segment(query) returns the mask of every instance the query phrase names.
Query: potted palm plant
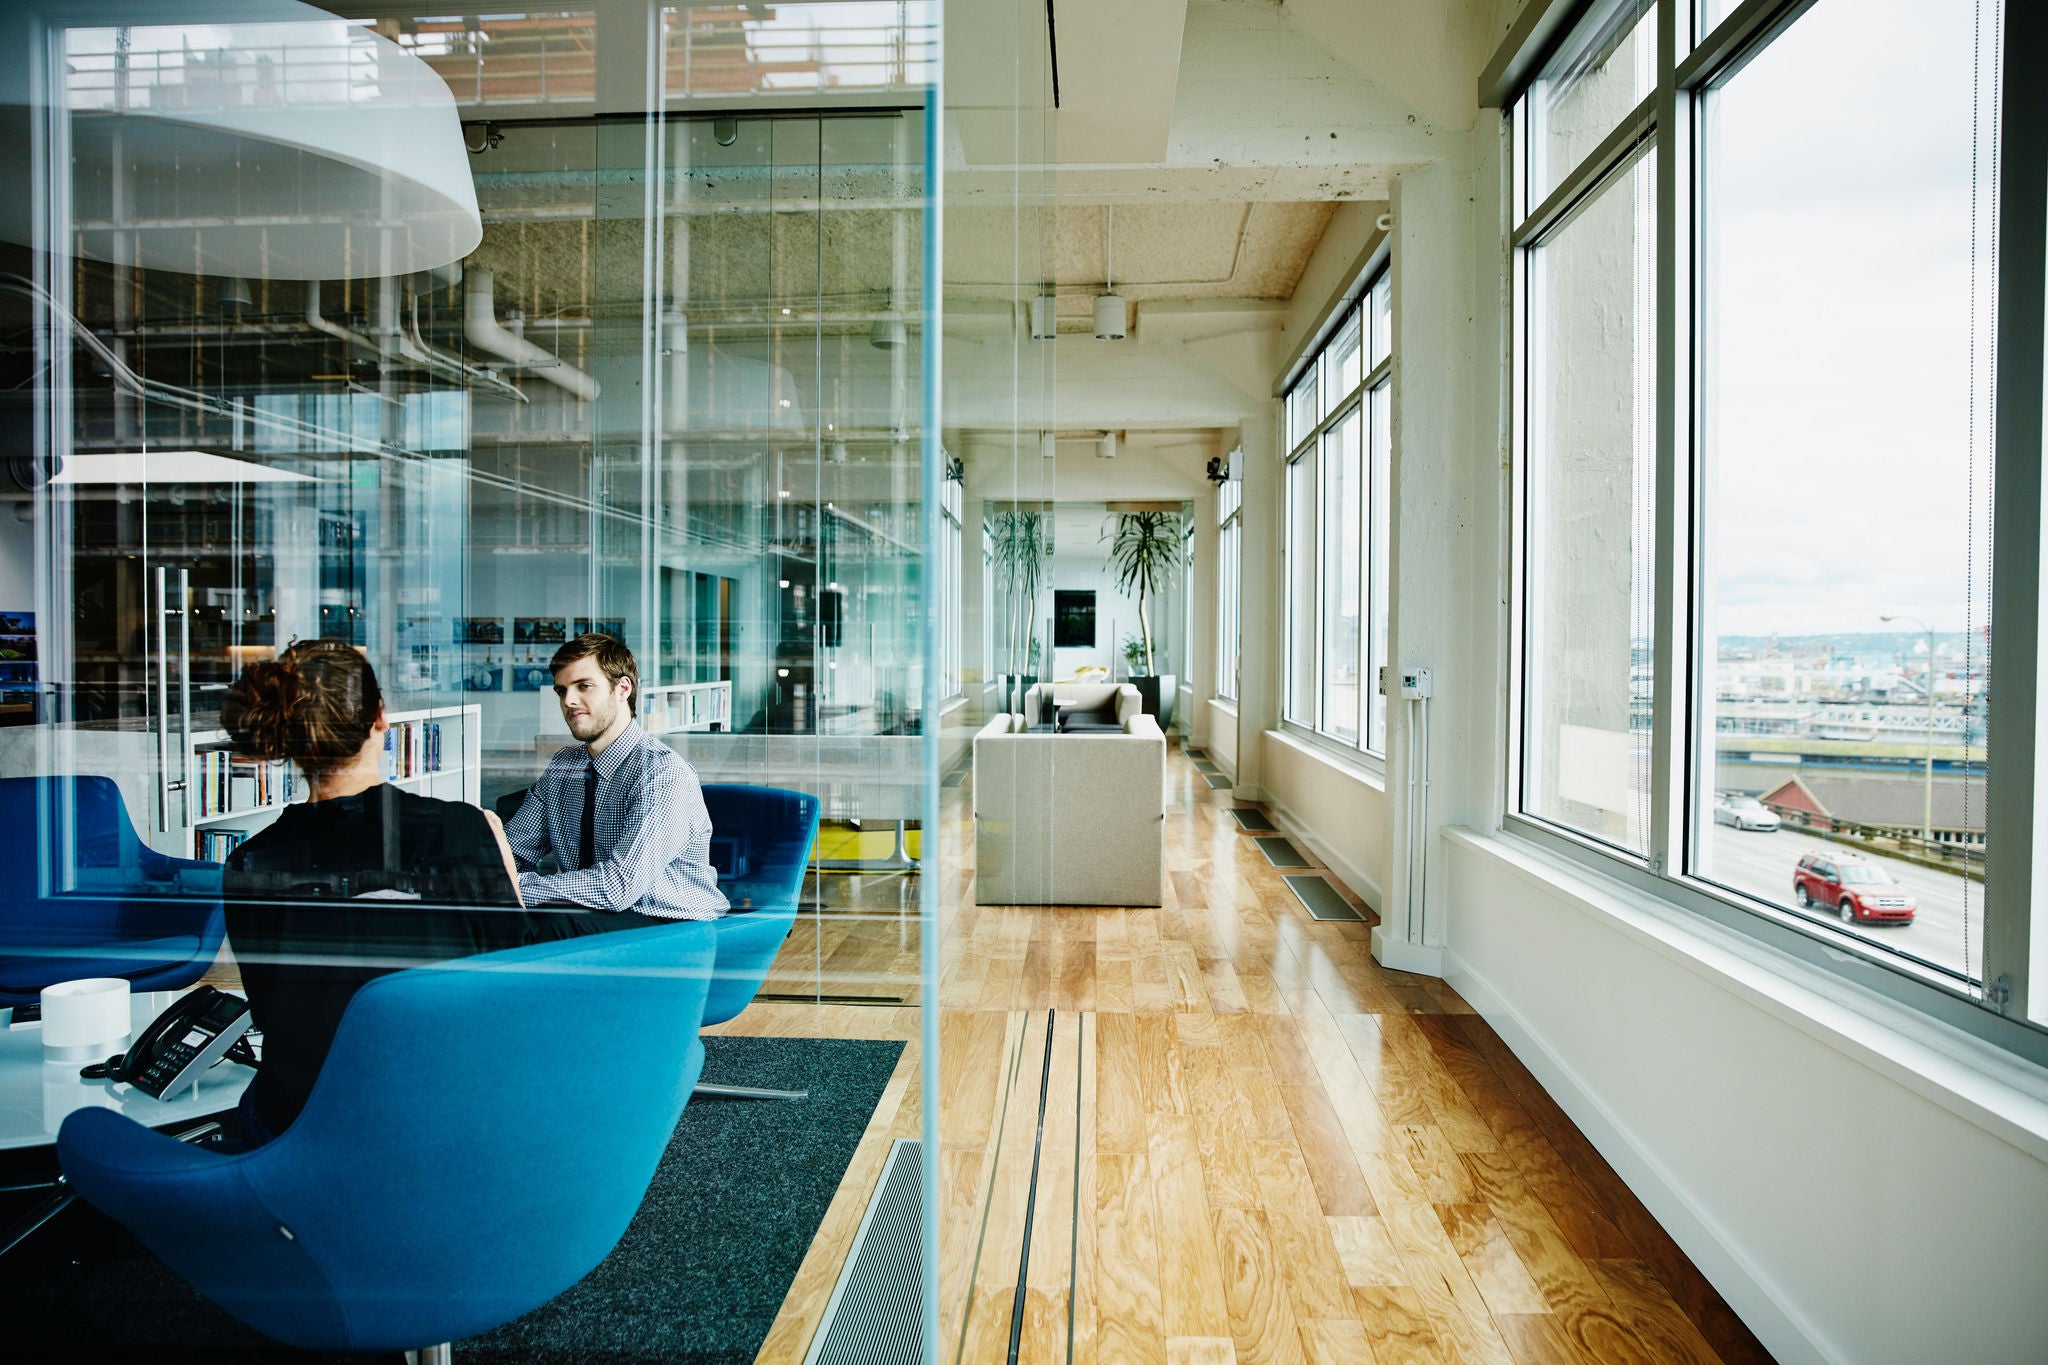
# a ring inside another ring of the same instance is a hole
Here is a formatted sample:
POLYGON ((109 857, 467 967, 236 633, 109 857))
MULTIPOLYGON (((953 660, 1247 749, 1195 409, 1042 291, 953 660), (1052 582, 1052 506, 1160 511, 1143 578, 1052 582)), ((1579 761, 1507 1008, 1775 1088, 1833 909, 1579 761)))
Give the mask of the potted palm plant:
POLYGON ((1159 671, 1147 614, 1148 600, 1162 590, 1184 563, 1183 515, 1176 511, 1140 511, 1117 513, 1107 534, 1110 541, 1109 563, 1119 592, 1136 600, 1143 672, 1134 663, 1132 680, 1143 698, 1145 711, 1157 717, 1162 730, 1171 726, 1178 678, 1159 671))
POLYGON ((996 575, 996 586, 1003 595, 997 630, 1002 695, 1000 705, 1005 712, 1021 710, 1024 692, 1035 682, 1040 649, 1036 627, 1036 612, 1046 557, 1050 549, 1045 516, 1041 513, 1012 510, 996 513, 990 522, 990 559, 996 575))

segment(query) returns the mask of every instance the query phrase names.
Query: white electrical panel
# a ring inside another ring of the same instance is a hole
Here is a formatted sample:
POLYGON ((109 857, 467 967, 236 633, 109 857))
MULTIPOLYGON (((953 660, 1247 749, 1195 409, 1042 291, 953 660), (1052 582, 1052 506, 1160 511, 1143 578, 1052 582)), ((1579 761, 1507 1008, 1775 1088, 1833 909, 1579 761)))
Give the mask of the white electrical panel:
POLYGON ((1402 699, 1420 699, 1429 698, 1432 694, 1431 671, 1427 668, 1404 668, 1400 674, 1400 695, 1402 699))

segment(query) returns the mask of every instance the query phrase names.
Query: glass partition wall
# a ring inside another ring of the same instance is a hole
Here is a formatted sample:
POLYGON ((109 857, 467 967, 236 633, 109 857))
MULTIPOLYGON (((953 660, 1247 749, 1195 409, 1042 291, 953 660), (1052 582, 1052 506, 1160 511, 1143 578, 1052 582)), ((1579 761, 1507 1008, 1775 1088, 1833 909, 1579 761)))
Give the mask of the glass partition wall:
MULTIPOLYGON (((910 1074, 936 1060, 917 1049, 931 851, 918 846, 936 776, 928 735, 937 683, 938 444, 929 415, 930 91, 937 76, 937 7, 912 5, 602 6, 593 13, 422 18, 390 13, 259 22, 167 5, 146 25, 79 27, 21 19, 22 87, 49 92, 4 129, 25 199, 0 231, 8 425, 0 771, 45 782, 14 867, 60 900, 98 859, 74 825, 78 777, 109 778, 141 843, 194 869, 199 880, 151 883, 150 894, 219 888, 221 863, 307 794, 303 773, 236 753, 221 708, 241 670, 301 640, 338 639, 362 651, 383 687, 386 777, 403 791, 491 808, 529 787, 570 740, 548 662, 567 639, 614 635, 637 656, 639 726, 688 760, 702 781, 788 788, 818 797, 823 819, 795 926, 753 1004, 759 1030, 819 1034, 826 1000, 864 1016, 854 1035, 911 1039, 910 1074)), ((207 979, 235 985, 232 942, 207 979)), ((915 1082, 895 1128, 919 1132, 915 1082)))

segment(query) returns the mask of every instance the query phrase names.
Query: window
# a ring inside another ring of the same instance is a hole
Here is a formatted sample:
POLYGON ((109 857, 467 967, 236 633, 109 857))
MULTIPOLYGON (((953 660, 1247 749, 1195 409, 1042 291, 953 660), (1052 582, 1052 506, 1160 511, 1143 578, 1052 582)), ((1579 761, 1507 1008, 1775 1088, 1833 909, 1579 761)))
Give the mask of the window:
POLYGON ((1786 811, 1786 830, 1769 837, 1710 818, 1699 823, 1690 869, 1704 879, 1788 908, 1837 920, 1861 937, 1971 982, 1982 978, 1984 921, 1979 873, 1986 812, 1985 690, 1989 648, 1989 313, 1971 255, 1986 197, 1972 198, 1972 171, 1988 179, 1972 134, 1973 2, 1887 3, 1882 18, 1838 5, 1817 6, 1702 100, 1702 310, 1718 342, 1700 407, 1703 483, 1702 699, 1695 808, 1712 807, 1717 790, 1755 796, 1786 811), (1786 874, 1796 847, 1825 833, 1882 850, 1918 903, 1907 925, 1866 914, 1850 886, 1820 902, 1786 874), (1818 801, 1803 801, 1779 755, 1721 731, 1722 721, 1758 722, 1810 745, 1829 736, 1857 750, 1826 762, 1802 750, 1796 772, 1818 801), (1904 172, 1920 187, 1910 207, 1874 214, 1904 172), (1903 385, 1897 365, 1898 319, 1911 319, 1913 372, 1903 385), (1775 662, 1791 690, 1762 692, 1744 678, 1775 662), (1892 96, 1907 79, 1917 92, 1909 113, 1892 96), (1800 356, 1798 385, 1785 385, 1786 358, 1800 356))
POLYGON ((1326 341, 1306 363, 1285 401, 1290 450, 1286 481, 1287 667, 1283 723, 1348 749, 1384 752, 1385 708, 1375 686, 1386 648, 1388 461, 1390 437, 1391 322, 1388 279, 1383 270, 1342 315, 1326 341))
POLYGON ((1654 386, 1652 163, 1646 155, 1595 187, 1578 211, 1528 249, 1526 518, 1523 809, 1639 855, 1647 854, 1651 786, 1648 718, 1636 703, 1647 700, 1652 660, 1650 517, 1654 506, 1651 403, 1654 386))
MULTIPOLYGON (((1991 584, 2000 567, 1990 528, 2039 524, 2038 487, 1993 479, 1993 414, 2040 407, 2041 376, 1997 354, 2001 189, 1998 0, 1896 0, 1759 8, 1612 0, 1591 6, 1514 101, 1516 692, 1509 792, 1515 826, 1713 917, 2024 1049, 2048 1056, 2039 1039, 1954 1002, 2048 1018, 2048 987, 2026 990, 2033 775, 2003 779, 1987 764, 1991 695, 2032 714, 2040 662, 2009 649, 1992 677, 1991 584), (2011 901, 1985 900, 2002 829, 2016 846, 2011 901), (1653 57, 1661 24, 1678 59, 1662 91, 1653 57), (1676 105, 1685 137, 1659 125, 1658 109, 1676 105), (1687 214, 1660 232, 1660 201, 1687 214)), ((2000 579, 2000 609, 2039 617, 2038 587, 2000 579)))
POLYGON ((1215 695, 1233 701, 1237 699, 1240 649, 1240 601, 1242 542, 1242 486, 1235 474, 1242 454, 1233 450, 1228 462, 1232 474, 1218 486, 1218 617, 1215 695))

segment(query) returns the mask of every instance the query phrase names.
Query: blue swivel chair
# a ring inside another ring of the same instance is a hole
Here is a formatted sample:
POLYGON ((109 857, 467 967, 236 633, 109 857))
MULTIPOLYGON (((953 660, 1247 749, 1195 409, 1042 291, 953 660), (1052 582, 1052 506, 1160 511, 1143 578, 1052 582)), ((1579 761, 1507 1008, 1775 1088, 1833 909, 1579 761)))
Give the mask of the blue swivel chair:
POLYGON ((199 979, 215 960, 224 932, 221 864, 165 856, 144 845, 133 828, 116 783, 103 775, 0 778, 0 865, 10 870, 0 890, 0 1005, 34 1004, 45 985, 88 977, 126 977, 137 990, 177 990, 199 979), (53 894, 41 894, 38 875, 46 860, 61 860, 76 884, 53 894))
MULTIPOLYGON (((710 860, 733 911, 710 924, 717 936, 717 960, 703 1024, 720 1024, 738 1015, 758 992, 794 922, 800 904, 803 881, 818 831, 820 804, 816 796, 792 790, 743 784, 704 784, 702 792, 713 827, 710 860)), ((697 1095, 752 1099, 803 1099, 807 1093, 704 1083, 696 1088, 697 1095)), ((526 799, 528 788, 497 799, 495 807, 502 820, 509 823, 526 799)))
POLYGON ((66 1177, 81 1196, 124 1224, 200 1292, 264 1333, 298 1348, 342 1352, 420 1350, 445 1361, 448 1342, 492 1329, 554 1298, 611 1252, 642 1200, 704 1061, 698 1030, 715 950, 707 926, 679 924, 541 944, 405 970, 372 980, 352 999, 305 1110, 274 1142, 240 1155, 220 1155, 154 1132, 107 1108, 73 1112, 59 1129, 58 1153, 66 1177))
MULTIPOLYGON (((702 789, 714 830, 713 863, 733 912, 710 923, 717 936, 717 961, 704 1019, 706 1025, 723 1023, 739 1014, 757 994, 796 918, 809 857, 817 836, 820 808, 817 796, 786 789, 737 784, 706 784, 702 789)), ((705 1084, 697 1088, 698 1095, 756 1099, 802 1099, 807 1092, 705 1084)))

